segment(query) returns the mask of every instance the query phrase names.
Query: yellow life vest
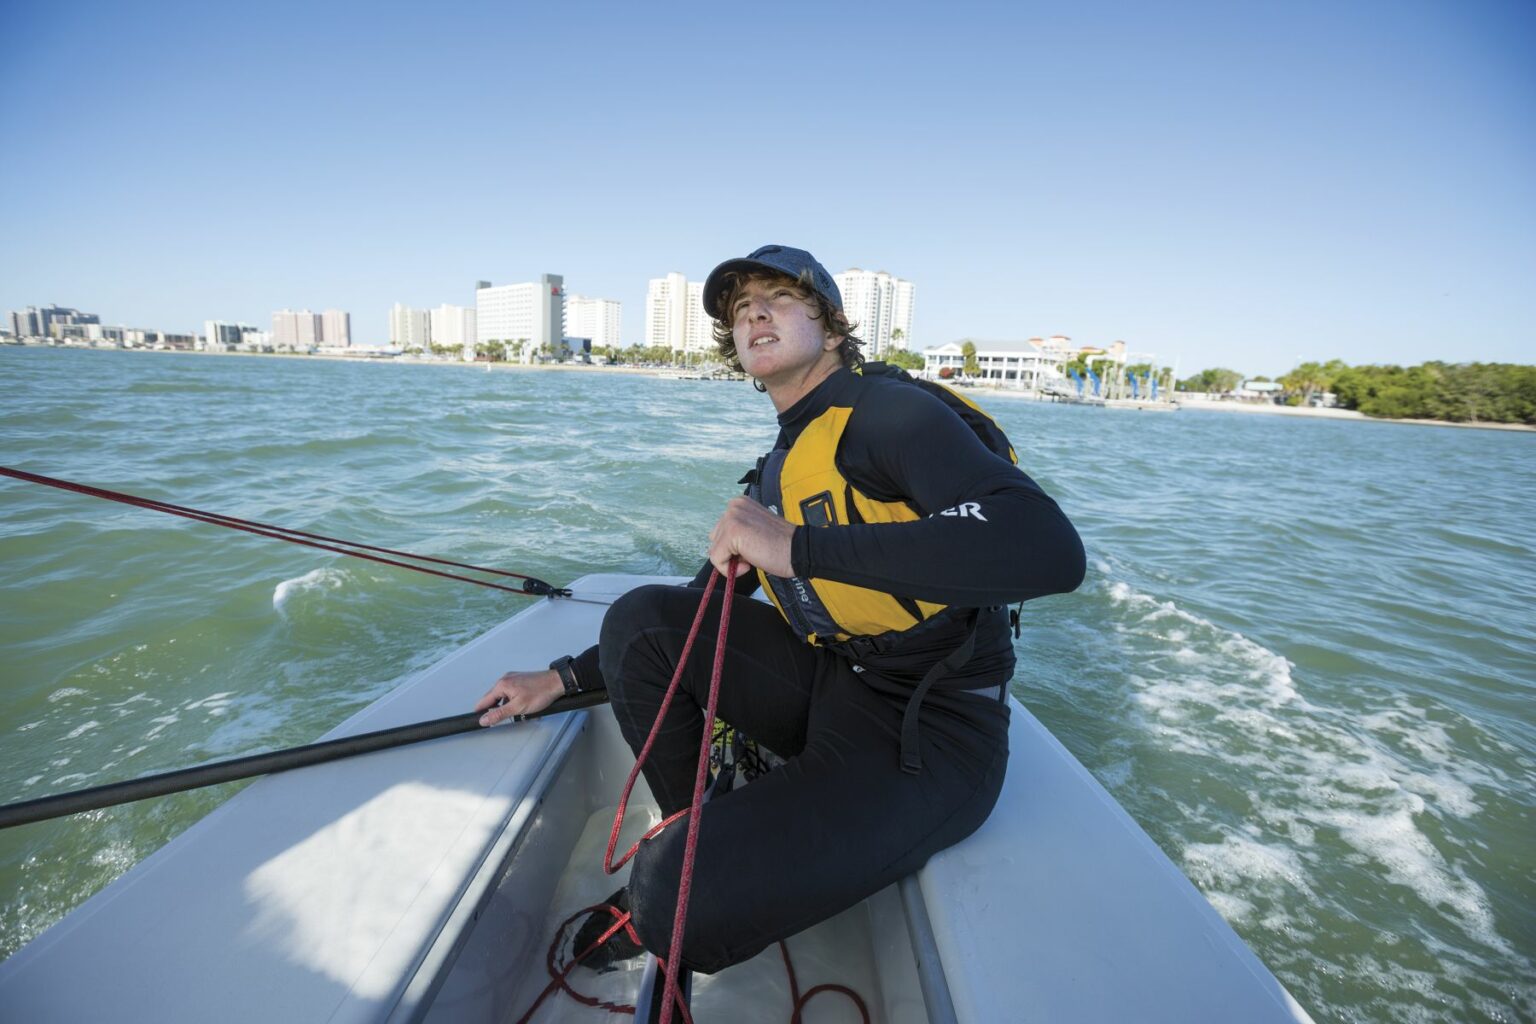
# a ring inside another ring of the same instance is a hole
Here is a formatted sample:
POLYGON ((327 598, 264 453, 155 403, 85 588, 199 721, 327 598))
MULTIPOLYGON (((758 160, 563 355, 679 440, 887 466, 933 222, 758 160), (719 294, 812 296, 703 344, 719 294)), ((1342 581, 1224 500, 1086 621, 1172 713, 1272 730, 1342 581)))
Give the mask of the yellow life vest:
MULTIPOLYGON (((879 500, 859 491, 837 468, 836 455, 854 406, 831 405, 803 429, 790 449, 776 449, 760 461, 751 496, 796 526, 822 527, 853 524, 910 522, 922 517, 908 502, 879 500)), ((855 640, 908 632, 946 610, 949 606, 830 580, 774 576, 758 569, 763 590, 792 627, 807 643, 834 646, 855 640)), ((884 376, 899 378, 940 396, 994 450, 1016 463, 1014 451, 994 422, 969 401, 944 387, 913 379, 902 371, 872 362, 862 368, 865 377, 884 376)))
MULTIPOLYGON (((790 449, 775 449, 762 462, 757 486, 759 502, 795 525, 821 527, 852 524, 910 522, 920 516, 906 503, 876 500, 860 492, 838 471, 835 454, 853 408, 832 406, 805 427, 790 449)), ((812 644, 843 643, 855 637, 869 637, 909 629, 945 609, 946 605, 923 602, 864 587, 822 579, 776 577, 758 569, 764 591, 801 638, 812 644)))

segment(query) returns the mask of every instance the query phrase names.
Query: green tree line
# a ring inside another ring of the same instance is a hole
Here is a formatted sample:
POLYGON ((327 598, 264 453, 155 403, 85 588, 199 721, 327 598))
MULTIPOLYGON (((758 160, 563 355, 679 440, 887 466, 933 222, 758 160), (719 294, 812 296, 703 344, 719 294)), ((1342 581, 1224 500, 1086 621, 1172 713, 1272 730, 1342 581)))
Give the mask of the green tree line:
MULTIPOLYGON (((1314 397, 1328 391, 1336 395, 1340 406, 1375 417, 1436 419, 1453 422, 1536 423, 1536 366, 1500 363, 1473 363, 1451 364, 1435 361, 1406 368, 1394 365, 1349 366, 1337 359, 1324 363, 1306 362, 1279 378, 1288 405, 1310 404, 1314 397)), ((1220 392, 1232 391, 1244 377, 1235 371, 1218 368, 1205 370, 1178 383, 1178 390, 1220 392)))

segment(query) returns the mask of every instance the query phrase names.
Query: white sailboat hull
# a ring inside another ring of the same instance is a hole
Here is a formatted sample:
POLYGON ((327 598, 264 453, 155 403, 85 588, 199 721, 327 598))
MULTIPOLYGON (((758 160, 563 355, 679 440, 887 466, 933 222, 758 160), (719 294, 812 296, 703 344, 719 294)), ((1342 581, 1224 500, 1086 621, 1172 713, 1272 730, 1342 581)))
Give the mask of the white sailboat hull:
MULTIPOLYGON (((87 901, 0 966, 0 1019, 23 1021, 511 1021, 521 1015, 549 979, 544 962, 556 923, 618 887, 600 871, 601 840, 632 758, 605 708, 370 754, 259 780, 87 901)), ((802 987, 835 981, 860 991, 877 1021, 1226 1022, 1307 1021, 1307 1015, 1165 855, 1034 717, 1014 702, 1009 775, 996 810, 975 836, 933 858, 916 877, 789 941, 802 987)), ((503 670, 540 665, 594 642, 604 605, 546 599, 472 642, 332 730, 331 738, 462 713, 503 670)), ((698 1020, 787 1021, 789 1001, 782 962, 772 948, 752 961, 696 982, 694 1008, 698 1020)), ((578 596, 605 601, 656 578, 594 574, 572 584, 578 596)), ((850 1001, 828 994, 809 1004, 807 1022, 858 1020, 850 1001)), ((537 1020, 603 1020, 607 1015, 556 994, 537 1020)), ((575 983, 623 1001, 630 978, 578 970, 575 983)), ((628 831, 643 829, 648 808, 639 807, 628 831)))

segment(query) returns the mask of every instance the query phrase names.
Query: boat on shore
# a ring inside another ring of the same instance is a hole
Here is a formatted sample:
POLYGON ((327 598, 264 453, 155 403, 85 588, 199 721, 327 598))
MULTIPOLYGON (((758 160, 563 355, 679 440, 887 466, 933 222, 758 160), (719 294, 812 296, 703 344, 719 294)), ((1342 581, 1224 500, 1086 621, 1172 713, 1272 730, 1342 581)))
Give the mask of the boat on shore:
MULTIPOLYGON (((621 786, 634 760, 609 712, 599 707, 399 748, 261 778, 120 877, 0 965, 0 1019, 22 1021, 513 1021, 532 1006, 561 963, 560 925, 623 881, 602 874, 602 853, 621 786)), ((1028 711, 1011 698, 1010 767, 999 803, 985 826, 902 882, 788 940, 800 990, 833 983, 859 992, 874 1021, 985 1024, 1014 1021, 1293 1022, 1311 1019, 1190 882, 1096 781, 1028 711)), ((675 580, 598 573, 571 584, 576 600, 545 599, 459 649, 352 717, 328 736, 354 735, 465 711, 499 673, 583 649, 595 638, 606 604, 637 585, 675 580)), ((791 982, 777 949, 693 983, 692 1010, 698 1021, 785 1022, 791 1018, 791 982)), ((533 1020, 606 1021, 612 1006, 635 1002, 643 968, 599 973, 577 967, 569 983, 597 1007, 556 991, 533 1020)), ((827 993, 804 1008, 806 1022, 858 1021, 853 1001, 827 993)), ((641 780, 620 848, 659 819, 641 780)))

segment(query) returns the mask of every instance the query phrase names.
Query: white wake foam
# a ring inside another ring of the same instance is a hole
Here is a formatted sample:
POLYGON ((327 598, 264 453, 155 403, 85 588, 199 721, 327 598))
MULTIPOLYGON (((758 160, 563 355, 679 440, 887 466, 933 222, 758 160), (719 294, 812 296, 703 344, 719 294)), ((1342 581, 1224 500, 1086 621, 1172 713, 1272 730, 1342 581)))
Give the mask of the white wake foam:
POLYGON ((345 581, 344 575, 339 569, 328 567, 313 570, 301 576, 280 582, 275 589, 272 598, 274 610, 286 617, 286 606, 294 597, 309 592, 335 590, 340 588, 345 581))
POLYGON ((1252 640, 1116 580, 1104 589, 1118 615, 1113 627, 1134 643, 1135 673, 1126 673, 1133 690, 1133 724, 1156 738, 1159 749, 1189 756, 1207 774, 1241 788, 1252 806, 1246 831, 1230 824, 1231 809, 1184 807, 1202 834, 1219 833, 1220 841, 1186 843, 1181 865, 1231 921, 1251 918, 1257 901, 1274 906, 1313 898, 1319 875, 1338 882, 1339 865, 1321 859, 1336 856, 1339 842, 1353 852, 1355 868, 1373 883, 1404 887, 1486 948, 1509 954, 1509 944, 1497 933, 1488 894, 1457 864, 1450 862, 1423 827, 1430 818, 1466 818, 1481 812, 1474 784, 1499 785, 1484 769, 1455 758, 1453 740, 1402 694, 1379 696, 1386 706, 1365 713, 1313 703, 1300 691, 1289 660, 1252 640), (1319 835, 1327 835, 1331 851, 1320 850, 1319 835))

